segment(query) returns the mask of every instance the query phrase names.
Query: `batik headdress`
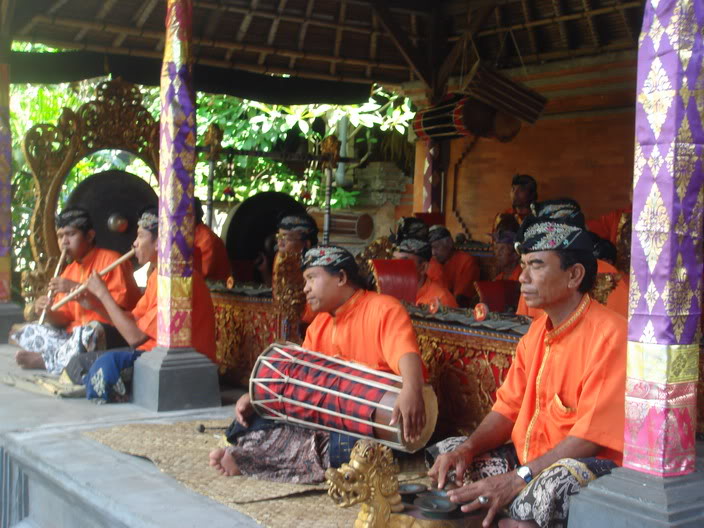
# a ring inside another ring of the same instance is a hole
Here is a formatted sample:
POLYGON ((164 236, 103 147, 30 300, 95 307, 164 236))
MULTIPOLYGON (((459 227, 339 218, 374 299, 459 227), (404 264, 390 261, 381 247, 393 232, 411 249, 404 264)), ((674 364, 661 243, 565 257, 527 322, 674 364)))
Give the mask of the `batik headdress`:
POLYGON ((431 260, 432 254, 432 249, 430 243, 425 240, 410 238, 406 238, 398 244, 395 249, 400 252, 415 255, 427 261, 431 260))
POLYGON ((317 246, 309 249, 304 253, 302 261, 302 269, 305 270, 312 267, 330 267, 337 270, 348 269, 352 267, 356 268, 357 265, 355 259, 349 251, 342 247, 328 245, 330 246, 317 246))

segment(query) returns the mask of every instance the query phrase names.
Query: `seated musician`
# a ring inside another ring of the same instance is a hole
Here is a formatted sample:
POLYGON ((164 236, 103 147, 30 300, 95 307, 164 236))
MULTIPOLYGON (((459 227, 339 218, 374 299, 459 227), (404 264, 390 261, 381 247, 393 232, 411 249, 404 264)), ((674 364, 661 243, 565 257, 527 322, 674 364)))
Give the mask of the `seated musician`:
POLYGON ((432 250, 428 241, 412 238, 406 238, 396 246, 393 256, 394 259, 411 260, 415 263, 416 269, 418 273, 418 289, 416 295, 416 305, 430 305, 438 301, 441 305, 455 308, 458 307, 457 303, 453 295, 444 287, 431 279, 427 275, 427 271, 432 254, 432 250))
MULTIPOLYGON (((425 423, 423 395, 424 368, 411 321, 403 305, 393 297, 364 290, 354 257, 344 248, 333 246, 320 246, 309 250, 304 254, 303 266, 307 300, 318 314, 307 330, 302 348, 364 364, 374 369, 401 374, 403 385, 394 408, 391 423, 402 419, 405 438, 411 440, 418 437, 425 423)), ((312 430, 255 418, 249 394, 244 394, 236 404, 234 432, 227 437, 234 445, 210 453, 210 464, 224 475, 246 475, 269 480, 303 483, 323 481, 326 468, 346 461, 356 440, 340 434, 312 430), (332 442, 331 434, 343 438, 332 442), (348 450, 340 449, 344 442, 348 450)))
POLYGON ((512 179, 512 183, 510 192, 510 196, 512 207, 503 212, 496 215, 494 222, 494 228, 496 228, 503 214, 511 214, 519 224, 531 213, 531 205, 536 202, 538 197, 537 184, 536 180, 532 176, 525 174, 515 174, 512 179))
POLYGON ((499 528, 518 527, 566 527, 570 497, 590 481, 608 472, 622 462, 626 368, 627 320, 591 299, 588 293, 596 278, 596 261, 592 253, 591 239, 583 229, 565 221, 530 216, 524 221, 517 237, 523 270, 521 277, 522 290, 529 306, 543 310, 544 314, 534 322, 518 344, 515 357, 503 385, 499 388, 493 408, 470 437, 445 440, 425 451, 434 462, 429 474, 443 488, 454 469, 457 488, 447 493, 453 502, 463 503, 462 511, 487 510, 483 526, 491 526, 495 516, 507 516, 498 522, 499 528))
POLYGON ((433 257, 442 267, 444 282, 449 291, 453 294, 460 306, 468 306, 476 295, 474 284, 480 278, 480 269, 478 259, 466 252, 455 250, 451 233, 444 226, 436 225, 429 229, 429 241, 431 245, 433 257))
POLYGON ((515 250, 514 246, 516 235, 519 229, 519 224, 512 215, 502 214, 501 219, 492 233, 492 249, 495 259, 496 275, 493 280, 511 280, 518 281, 521 272, 520 261, 520 257, 515 250))
MULTIPOLYGON (((154 270, 149 277, 145 293, 132 311, 125 310, 118 304, 107 286, 95 272, 87 281, 88 291, 100 301, 102 310, 126 341, 130 349, 109 351, 96 359, 94 363, 82 365, 88 373, 83 379, 86 385, 88 399, 99 398, 109 402, 111 398, 119 399, 121 389, 125 389, 119 378, 122 370, 131 366, 141 353, 152 350, 156 346, 157 332, 157 302, 158 272, 154 270)), ((213 360, 215 359, 215 328, 214 311, 209 290, 199 272, 194 269, 192 277, 192 345, 194 349, 213 360)), ((143 212, 138 223, 138 231, 134 246, 139 265, 150 263, 156 267, 158 254, 158 212, 156 208, 150 208, 143 212)))
MULTIPOLYGON (((593 246, 593 253, 597 260, 597 275, 610 274, 617 278, 616 286, 609 294, 606 301, 606 307, 627 318, 628 302, 628 289, 627 276, 619 272, 608 260, 614 258, 614 254, 611 244, 592 233, 587 231, 593 246)), ((578 203, 570 199, 554 199, 535 204, 534 208, 538 217, 544 218, 563 219, 586 230, 584 216, 578 203)), ((517 315, 525 315, 534 319, 542 315, 542 311, 529 305, 522 294, 519 299, 517 310, 517 315)))
POLYGON ((209 279, 217 281, 227 281, 232 274, 231 266, 228 253, 224 243, 220 237, 214 233, 210 227, 203 223, 203 214, 201 201, 197 197, 194 199, 195 219, 194 242, 194 265, 204 279, 209 279))
MULTIPOLYGON (((89 213, 82 208, 68 208, 56 217, 57 236, 60 247, 72 261, 59 276, 50 280, 49 289, 57 293, 53 299, 43 296, 38 298, 34 305, 35 314, 40 315, 46 307, 46 324, 40 325, 35 323, 26 325, 11 337, 22 349, 16 353, 16 361, 22 368, 42 368, 53 374, 60 374, 73 356, 81 351, 93 351, 127 344, 110 324, 110 320, 96 309, 96 299, 86 295, 80 300, 70 301, 53 312, 49 307, 87 279, 91 273, 101 271, 121 257, 116 251, 96 247, 95 232, 89 213)), ((107 287, 119 305, 125 309, 133 308, 141 294, 133 276, 132 263, 126 261, 107 273, 104 278, 107 287)))

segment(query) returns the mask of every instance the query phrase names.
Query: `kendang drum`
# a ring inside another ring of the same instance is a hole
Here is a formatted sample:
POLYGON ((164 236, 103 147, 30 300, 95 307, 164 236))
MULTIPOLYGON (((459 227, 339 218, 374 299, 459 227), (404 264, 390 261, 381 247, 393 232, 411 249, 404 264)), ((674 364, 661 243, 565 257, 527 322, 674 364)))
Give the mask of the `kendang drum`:
POLYGON ((425 385, 423 390, 426 418, 426 424, 419 438, 412 443, 404 438, 401 420, 393 426, 389 425, 394 406, 402 388, 402 378, 397 375, 372 369, 367 366, 307 350, 291 343, 270 345, 258 358, 251 374, 249 389, 252 404, 256 412, 264 418, 312 428, 341 433, 360 438, 370 438, 397 450, 413 453, 425 446, 434 431, 438 414, 437 398, 431 386, 425 385))

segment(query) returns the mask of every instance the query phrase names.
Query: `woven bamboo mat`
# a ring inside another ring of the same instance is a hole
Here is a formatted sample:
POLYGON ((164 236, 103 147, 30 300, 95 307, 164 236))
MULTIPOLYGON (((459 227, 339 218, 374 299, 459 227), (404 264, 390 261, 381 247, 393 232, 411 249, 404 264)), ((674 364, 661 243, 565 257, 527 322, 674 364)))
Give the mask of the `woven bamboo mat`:
MULTIPOLYGON (((263 481, 241 476, 224 477, 208 466, 208 455, 210 451, 222 445, 223 437, 220 431, 207 430, 201 434, 196 429, 201 423, 206 427, 226 427, 230 422, 218 421, 183 422, 172 424, 132 424, 91 431, 82 434, 115 450, 149 459, 164 473, 172 477, 190 489, 251 517, 261 524, 273 528, 294 526, 319 527, 352 527, 360 506, 344 509, 337 507, 327 495, 325 484, 313 485, 288 484, 263 481)), ((422 463, 415 457, 403 462, 400 480, 420 480, 423 469, 422 463)))

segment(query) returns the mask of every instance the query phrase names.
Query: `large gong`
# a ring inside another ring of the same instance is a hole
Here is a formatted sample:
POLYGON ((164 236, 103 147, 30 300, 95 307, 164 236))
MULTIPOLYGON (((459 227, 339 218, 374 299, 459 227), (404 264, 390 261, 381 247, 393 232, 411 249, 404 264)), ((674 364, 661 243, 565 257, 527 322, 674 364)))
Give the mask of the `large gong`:
POLYGON ((90 213, 96 233, 96 246, 111 249, 122 254, 130 249, 136 237, 138 214, 148 206, 158 207, 158 197, 149 184, 137 176, 121 170, 110 170, 90 176, 80 183, 70 195, 64 207, 82 207, 90 213))
POLYGON ((287 194, 276 192, 263 192, 249 198, 234 208, 230 213, 225 226, 224 237, 229 255, 231 260, 254 260, 264 247, 264 241, 267 236, 275 232, 280 218, 284 215, 306 213, 305 207, 287 194))

